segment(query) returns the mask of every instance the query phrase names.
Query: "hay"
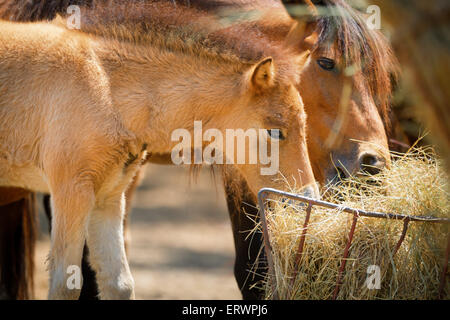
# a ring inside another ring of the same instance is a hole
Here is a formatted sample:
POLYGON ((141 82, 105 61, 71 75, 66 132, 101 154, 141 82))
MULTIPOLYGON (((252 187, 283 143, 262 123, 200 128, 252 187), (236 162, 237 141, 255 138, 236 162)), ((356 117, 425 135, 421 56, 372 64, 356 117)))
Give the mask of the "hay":
MULTIPOLYGON (((342 276, 342 284, 337 299, 437 299, 449 228, 446 224, 410 222, 404 242, 393 257, 393 252, 402 232, 403 222, 394 220, 359 217, 345 270, 342 276), (367 283, 368 269, 372 264, 379 267, 381 279, 380 289, 369 289, 367 283)), ((271 282, 275 280, 280 299, 332 299, 344 249, 353 218, 351 214, 315 206, 312 211, 300 265, 296 267, 295 258, 305 217, 305 210, 296 206, 287 206, 277 202, 272 202, 272 206, 267 215, 275 268, 275 278, 267 276, 264 285, 267 299, 272 297, 271 282)), ((325 200, 354 208, 372 211, 422 216, 449 217, 450 199, 448 179, 441 164, 430 149, 417 149, 404 155, 394 154, 392 166, 375 177, 352 178, 338 186, 328 188, 325 200)), ((442 298, 450 299, 448 281, 442 298)))

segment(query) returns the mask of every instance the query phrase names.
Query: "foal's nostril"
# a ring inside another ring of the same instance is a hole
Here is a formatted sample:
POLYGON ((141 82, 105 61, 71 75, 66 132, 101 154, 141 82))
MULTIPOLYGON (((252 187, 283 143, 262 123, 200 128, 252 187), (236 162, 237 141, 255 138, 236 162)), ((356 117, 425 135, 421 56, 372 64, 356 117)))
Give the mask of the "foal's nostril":
POLYGON ((374 175, 378 174, 381 170, 381 169, 385 167, 385 161, 383 160, 378 156, 371 154, 363 154, 360 158, 360 169, 366 173, 370 175, 374 175))
POLYGON ((336 177, 339 179, 344 179, 348 177, 348 175, 347 175, 345 170, 339 167, 334 168, 336 169, 336 177))
POLYGON ((338 166, 335 166, 334 168, 335 170, 331 173, 327 182, 334 185, 335 184, 341 183, 340 182, 348 177, 348 174, 346 174, 347 171, 342 168, 338 166))

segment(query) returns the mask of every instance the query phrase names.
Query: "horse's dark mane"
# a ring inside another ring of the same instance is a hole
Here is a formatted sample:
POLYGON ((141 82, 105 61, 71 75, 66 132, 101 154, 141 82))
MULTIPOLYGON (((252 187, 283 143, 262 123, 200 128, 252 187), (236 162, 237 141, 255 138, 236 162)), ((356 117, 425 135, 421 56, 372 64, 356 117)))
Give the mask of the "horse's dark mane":
POLYGON ((124 41, 130 41, 137 44, 156 44, 175 51, 192 51, 198 55, 216 54, 226 59, 237 58, 244 62, 254 63, 268 55, 282 57, 286 52, 279 52, 281 47, 274 46, 271 42, 266 40, 262 35, 257 33, 257 29, 249 27, 239 34, 226 35, 220 31, 228 27, 217 20, 215 16, 196 8, 183 6, 181 3, 175 6, 169 1, 120 1, 116 0, 106 4, 97 4, 82 10, 82 31, 124 41), (247 41, 249 35, 253 41, 247 41))
MULTIPOLYGON (((83 7, 91 7, 94 5, 110 3, 115 0, 0 0, 0 17, 4 19, 8 19, 16 21, 30 21, 51 20, 55 18, 56 14, 64 14, 68 6, 73 5, 77 5, 83 7)), ((195 8, 208 11, 239 7, 244 8, 255 7, 269 4, 279 6, 279 2, 275 0, 166 0, 172 2, 174 6, 179 5, 186 7, 195 7, 195 8)), ((136 0, 132 2, 154 2, 159 0, 136 0)))
POLYGON ((51 20, 55 18, 57 14, 61 14, 65 13, 69 5, 91 6, 95 0, 21 0, 0 0, 0 18, 2 19, 27 22, 32 21, 51 20))
MULTIPOLYGON (((18 21, 28 21, 51 20, 55 18, 57 14, 64 16, 69 5, 77 5, 81 6, 81 31, 109 38, 141 44, 153 43, 165 47, 170 50, 191 50, 200 55, 217 55, 228 60, 236 58, 242 62, 254 63, 267 56, 272 56, 285 70, 289 66, 284 62, 287 51, 267 40, 261 32, 251 24, 243 25, 240 33, 232 34, 222 32, 230 25, 225 25, 212 13, 205 11, 212 3, 201 8, 199 0, 179 0, 175 1, 163 0, 37 0, 30 2, 26 0, 13 1, 5 0, 3 4, 0 0, 0 18, 18 21)), ((226 3, 220 1, 213 1, 218 5, 226 3)))

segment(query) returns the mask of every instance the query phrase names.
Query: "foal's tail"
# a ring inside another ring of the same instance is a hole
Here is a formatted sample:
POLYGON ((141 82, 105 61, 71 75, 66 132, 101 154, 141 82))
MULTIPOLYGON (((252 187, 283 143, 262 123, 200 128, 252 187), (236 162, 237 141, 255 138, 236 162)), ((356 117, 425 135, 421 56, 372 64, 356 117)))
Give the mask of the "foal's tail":
POLYGON ((35 206, 35 195, 31 193, 24 198, 20 200, 0 207, 0 299, 32 299, 34 288, 34 256, 37 228, 37 210, 35 206))

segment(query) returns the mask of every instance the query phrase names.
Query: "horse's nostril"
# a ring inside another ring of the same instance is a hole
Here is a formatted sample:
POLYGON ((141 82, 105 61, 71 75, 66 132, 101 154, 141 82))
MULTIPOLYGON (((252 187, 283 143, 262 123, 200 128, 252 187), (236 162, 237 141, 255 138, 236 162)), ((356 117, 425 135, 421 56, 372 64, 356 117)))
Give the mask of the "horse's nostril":
POLYGON ((364 172, 370 175, 374 175, 378 174, 385 165, 385 161, 384 161, 379 157, 375 155, 371 154, 365 154, 361 156, 360 161, 360 169, 364 172))
POLYGON ((377 157, 375 155, 369 154, 364 154, 361 158, 360 160, 361 166, 371 166, 375 165, 378 161, 377 157))

